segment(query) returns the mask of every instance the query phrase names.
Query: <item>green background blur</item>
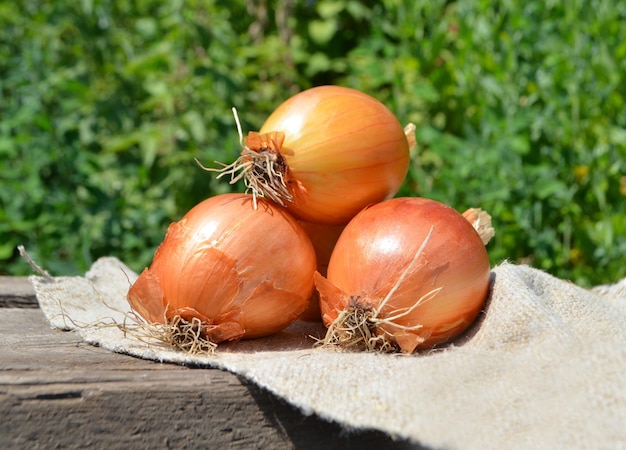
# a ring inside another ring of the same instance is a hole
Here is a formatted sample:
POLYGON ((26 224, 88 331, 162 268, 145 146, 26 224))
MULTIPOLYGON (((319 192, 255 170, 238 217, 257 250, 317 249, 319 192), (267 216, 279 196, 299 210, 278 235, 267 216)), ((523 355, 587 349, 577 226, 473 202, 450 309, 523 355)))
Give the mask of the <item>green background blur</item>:
POLYGON ((177 220, 194 204, 211 195, 237 189, 201 170, 193 158, 210 165, 215 160, 230 162, 238 155, 238 137, 230 108, 237 107, 245 131, 258 130, 269 113, 290 95, 318 84, 339 84, 362 90, 386 104, 403 123, 416 122, 419 145, 401 195, 424 196, 446 202, 460 211, 478 205, 491 213, 498 233, 488 248, 494 265, 506 260, 527 263, 583 285, 612 282, 626 275, 626 2, 621 0, 347 1, 138 0, 133 2, 86 0, 0 2, 0 274, 27 274, 32 271, 15 250, 22 243, 36 261, 54 275, 81 274, 99 256, 117 256, 137 271, 148 265, 170 222, 177 220))

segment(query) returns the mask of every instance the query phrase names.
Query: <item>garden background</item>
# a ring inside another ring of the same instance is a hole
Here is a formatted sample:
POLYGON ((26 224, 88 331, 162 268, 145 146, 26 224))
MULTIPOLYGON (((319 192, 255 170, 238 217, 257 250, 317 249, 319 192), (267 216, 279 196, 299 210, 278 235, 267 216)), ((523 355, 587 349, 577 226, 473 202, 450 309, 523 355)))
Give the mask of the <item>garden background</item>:
POLYGON ((619 0, 460 0, 456 1, 246 0, 139 0, 132 2, 77 0, 0 1, 0 274, 29 274, 31 270, 15 249, 23 243, 32 257, 54 275, 81 274, 100 256, 115 255, 137 271, 148 265, 169 224, 206 197, 235 188, 199 168, 194 158, 209 166, 215 160, 230 162, 239 154, 238 136, 230 108, 237 107, 244 131, 258 130, 269 113, 292 94, 319 84, 339 84, 362 90, 386 104, 403 123, 415 122, 418 142, 409 175, 399 195, 424 196, 443 201, 460 210, 480 206, 492 214, 497 236, 488 248, 493 265, 505 260, 529 264, 585 286, 610 282, 626 276, 626 2, 619 0))

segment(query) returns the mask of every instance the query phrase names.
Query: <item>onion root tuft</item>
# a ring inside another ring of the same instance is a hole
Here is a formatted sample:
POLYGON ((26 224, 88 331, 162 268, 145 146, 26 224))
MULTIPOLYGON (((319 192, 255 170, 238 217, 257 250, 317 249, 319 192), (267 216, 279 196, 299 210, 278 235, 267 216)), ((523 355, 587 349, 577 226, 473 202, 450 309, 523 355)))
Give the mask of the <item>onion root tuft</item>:
POLYGON ((257 151, 244 146, 240 156, 232 163, 228 165, 217 161, 214 162, 222 166, 218 169, 201 166, 204 170, 218 172, 217 179, 227 175, 231 176, 229 184, 234 184, 243 178, 247 193, 252 193, 255 209, 257 208, 257 197, 267 197, 281 206, 285 206, 285 201, 292 202, 294 198, 288 189, 286 177, 287 165, 283 156, 277 151, 267 148, 263 148, 257 151))
POLYGON ((283 132, 274 132, 261 134, 256 132, 250 132, 244 140, 241 125, 235 108, 232 108, 242 149, 240 156, 231 164, 213 161, 222 168, 215 168, 205 167, 196 159, 199 166, 206 171, 218 172, 217 179, 229 175, 231 185, 243 179, 246 189, 245 194, 252 193, 254 208, 257 209, 257 197, 266 197, 284 207, 286 202, 293 202, 293 196, 287 186, 287 180, 288 166, 281 152, 285 136, 283 132))
POLYGON ((122 330, 125 336, 129 334, 140 341, 150 345, 158 344, 164 347, 183 352, 191 356, 201 355, 205 356, 209 356, 213 355, 217 345, 206 337, 207 325, 198 318, 194 318, 190 321, 178 315, 170 319, 165 318, 163 323, 149 323, 132 311, 129 315, 130 323, 125 321, 123 324, 115 324, 116 327, 122 330))
POLYGON ((376 302, 377 306, 359 296, 351 295, 345 308, 339 312, 336 319, 329 325, 324 339, 319 341, 318 345, 325 347, 330 347, 334 346, 349 349, 384 352, 393 352, 412 353, 418 345, 425 341, 424 337, 419 336, 415 332, 423 328, 423 324, 409 325, 402 325, 396 321, 412 314, 416 308, 435 297, 442 287, 438 287, 431 290, 418 299, 413 305, 384 312, 389 301, 406 278, 414 270, 419 270, 421 266, 416 264, 422 254, 434 231, 434 225, 430 230, 410 262, 382 301, 376 302))

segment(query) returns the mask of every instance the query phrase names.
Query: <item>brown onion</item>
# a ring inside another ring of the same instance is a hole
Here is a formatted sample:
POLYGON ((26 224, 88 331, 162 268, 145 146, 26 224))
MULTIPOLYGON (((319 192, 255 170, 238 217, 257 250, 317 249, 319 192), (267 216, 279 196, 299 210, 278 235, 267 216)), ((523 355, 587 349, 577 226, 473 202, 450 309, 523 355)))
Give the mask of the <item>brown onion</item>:
POLYGON ((207 199, 194 207, 178 222, 170 225, 164 240, 157 250, 150 268, 145 269, 129 290, 128 299, 133 309, 151 323, 175 322, 181 317, 185 323, 201 322, 203 335, 213 343, 266 336, 279 331, 295 321, 307 306, 313 287, 313 276, 316 266, 315 252, 309 239, 299 223, 282 208, 262 199, 258 199, 258 208, 253 208, 252 196, 241 194, 224 194, 207 199))
POLYGON ((408 170, 410 129, 406 134, 400 123, 387 107, 371 96, 350 88, 335 86, 320 86, 299 93, 282 103, 267 119, 259 133, 251 132, 245 139, 241 155, 235 162, 220 169, 220 176, 231 175, 231 184, 243 178, 248 189, 256 196, 267 197, 284 206, 299 219, 308 222, 340 225, 346 223, 366 205, 390 198, 398 191, 408 170))
POLYGON ((489 287, 490 267, 488 256, 481 237, 465 217, 447 205, 423 198, 396 198, 369 207, 360 212, 346 227, 335 246, 328 267, 327 279, 316 272, 315 281, 319 292, 323 322, 329 327, 325 343, 348 347, 385 350, 400 350, 405 353, 411 353, 417 348, 428 348, 457 336, 473 322, 486 299, 489 287))

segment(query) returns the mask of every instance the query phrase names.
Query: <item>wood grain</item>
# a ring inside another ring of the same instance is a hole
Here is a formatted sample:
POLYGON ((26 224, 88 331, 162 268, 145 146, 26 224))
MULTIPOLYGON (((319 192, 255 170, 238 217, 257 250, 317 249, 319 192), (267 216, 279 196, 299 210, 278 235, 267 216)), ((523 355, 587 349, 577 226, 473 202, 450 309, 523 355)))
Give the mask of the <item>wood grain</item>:
POLYGON ((34 291, 32 285, 27 277, 20 277, 0 276, 0 308, 14 307, 19 308, 37 308, 38 306, 34 291))
POLYGON ((229 448, 314 449, 321 448, 370 449, 417 448, 407 442, 397 442, 382 432, 371 430, 349 432, 336 424, 327 422, 315 416, 306 416, 292 406, 229 372, 156 363, 109 352, 83 343, 72 333, 50 329, 40 310, 31 308, 6 308, 0 308, 0 448, 229 448))

